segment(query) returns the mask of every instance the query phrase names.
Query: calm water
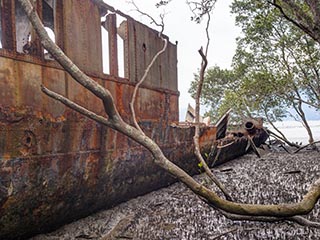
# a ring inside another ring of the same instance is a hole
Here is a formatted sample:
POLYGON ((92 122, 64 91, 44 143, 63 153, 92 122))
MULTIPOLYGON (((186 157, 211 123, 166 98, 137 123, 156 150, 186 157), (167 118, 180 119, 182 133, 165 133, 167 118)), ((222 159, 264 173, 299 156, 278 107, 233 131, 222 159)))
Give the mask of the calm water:
MULTIPOLYGON (((302 142, 303 144, 307 144, 308 142, 308 136, 307 132, 300 122, 294 121, 285 121, 281 122, 276 122, 275 124, 285 135, 290 141, 295 142, 302 142)), ((315 120, 311 121, 308 121, 311 127, 313 135, 315 141, 319 141, 320 139, 320 120, 315 120)), ((272 130, 271 126, 270 129, 272 130)), ((269 127, 268 124, 267 127, 269 127)))

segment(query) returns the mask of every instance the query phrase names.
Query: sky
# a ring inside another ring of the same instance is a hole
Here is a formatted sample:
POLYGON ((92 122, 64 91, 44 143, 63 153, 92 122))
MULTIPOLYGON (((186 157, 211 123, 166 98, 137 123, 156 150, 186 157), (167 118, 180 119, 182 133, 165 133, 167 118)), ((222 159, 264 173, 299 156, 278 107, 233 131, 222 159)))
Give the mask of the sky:
MULTIPOLYGON (((205 26, 205 21, 201 24, 196 24, 190 20, 191 12, 184 0, 173 0, 165 10, 165 33, 169 38, 172 43, 178 42, 178 88, 180 92, 179 104, 180 120, 184 120, 188 103, 194 106, 195 104, 188 91, 194 75, 200 67, 201 62, 201 58, 198 52, 201 46, 205 47, 206 43, 205 26)), ((208 67, 216 65, 222 68, 230 68, 232 59, 236 46, 236 37, 240 35, 240 29, 235 26, 234 16, 230 14, 230 5, 233 0, 222 0, 217 2, 213 13, 209 31, 211 40, 208 55, 208 67)), ((103 0, 107 3, 117 9, 133 17, 137 20, 146 24, 151 27, 156 29, 155 25, 150 25, 150 20, 133 10, 135 8, 125 0, 103 0)), ((143 11, 156 18, 162 13, 164 9, 159 10, 155 6, 156 0, 135 0, 136 5, 143 11)))

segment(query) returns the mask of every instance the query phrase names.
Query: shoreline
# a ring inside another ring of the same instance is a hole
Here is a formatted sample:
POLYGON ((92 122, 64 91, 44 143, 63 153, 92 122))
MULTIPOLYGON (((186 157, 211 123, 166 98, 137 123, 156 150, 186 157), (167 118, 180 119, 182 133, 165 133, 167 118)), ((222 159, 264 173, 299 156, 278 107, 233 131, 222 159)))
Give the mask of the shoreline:
MULTIPOLYGON (((309 137, 306 130, 300 122, 292 120, 285 120, 283 121, 278 121, 274 123, 284 134, 288 139, 290 141, 296 143, 302 143, 302 145, 308 144, 309 142, 309 137)), ((308 120, 308 122, 311 128, 313 135, 314 141, 316 141, 320 140, 320 120, 308 120)), ((265 127, 270 128, 270 130, 275 131, 271 125, 267 123, 265 123, 265 127)))

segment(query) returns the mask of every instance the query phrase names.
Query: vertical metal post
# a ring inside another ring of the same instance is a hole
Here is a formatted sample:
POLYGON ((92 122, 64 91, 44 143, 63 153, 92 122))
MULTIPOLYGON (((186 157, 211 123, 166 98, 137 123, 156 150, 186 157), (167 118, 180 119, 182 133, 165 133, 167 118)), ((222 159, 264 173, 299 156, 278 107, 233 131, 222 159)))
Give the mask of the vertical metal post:
MULTIPOLYGON (((41 57, 43 57, 44 53, 44 51, 39 38, 34 29, 32 29, 31 34, 31 40, 33 48, 33 51, 30 53, 41 57)), ((37 13, 41 20, 43 19, 42 14, 42 0, 37 0, 34 2, 33 3, 37 10, 37 13)))
POLYGON ((57 45, 63 50, 64 50, 64 25, 63 18, 64 20, 63 7, 63 0, 57 0, 55 1, 54 10, 54 26, 55 40, 57 45))
POLYGON ((118 55, 117 36, 117 31, 116 14, 109 14, 106 19, 107 21, 108 26, 109 46, 109 63, 110 75, 117 76, 118 78, 118 55))
POLYGON ((16 41, 15 20, 15 14, 14 16, 15 8, 15 1, 10 0, 0 0, 1 1, 2 1, 1 14, 1 26, 2 34, 1 36, 2 48, 14 51, 16 48, 16 41))

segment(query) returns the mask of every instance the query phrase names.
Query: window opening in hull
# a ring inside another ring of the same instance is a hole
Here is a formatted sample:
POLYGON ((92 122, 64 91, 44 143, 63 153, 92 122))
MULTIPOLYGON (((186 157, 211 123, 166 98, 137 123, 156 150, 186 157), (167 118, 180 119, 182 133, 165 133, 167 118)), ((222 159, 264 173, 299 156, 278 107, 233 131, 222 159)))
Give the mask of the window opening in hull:
POLYGON ((125 74, 125 41, 126 29, 121 29, 121 26, 126 26, 126 20, 124 17, 117 15, 117 36, 118 54, 118 71, 119 77, 126 77, 125 74), (120 32, 123 31, 125 32, 120 32))
POLYGON ((19 1, 15 0, 15 12, 16 42, 16 51, 20 53, 30 53, 33 51, 33 47, 31 43, 31 25, 29 21, 27 16, 23 10, 21 5, 19 1))
MULTIPOLYGON (((54 14, 55 4, 55 0, 43 0, 42 3, 42 9, 43 23, 48 34, 50 38, 53 42, 56 42, 55 35, 55 31, 54 33, 55 28, 54 23, 54 14)), ((54 60, 50 53, 45 49, 44 50, 44 58, 47 60, 54 60)))

